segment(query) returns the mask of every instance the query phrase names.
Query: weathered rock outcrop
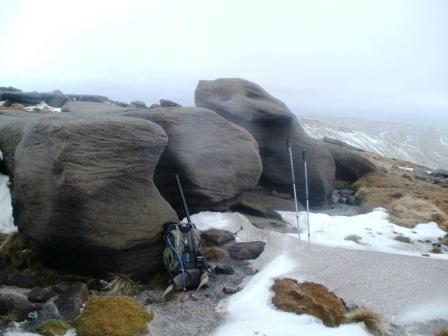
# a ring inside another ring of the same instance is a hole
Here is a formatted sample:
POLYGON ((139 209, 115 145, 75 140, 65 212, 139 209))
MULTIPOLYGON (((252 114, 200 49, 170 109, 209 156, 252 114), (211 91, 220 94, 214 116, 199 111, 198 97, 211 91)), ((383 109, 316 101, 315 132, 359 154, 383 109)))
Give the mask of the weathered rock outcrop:
POLYGON ((241 79, 219 79, 211 81, 200 80, 195 93, 195 101, 197 106, 201 106, 215 111, 222 116, 248 130, 258 142, 263 165, 262 183, 279 191, 286 192, 291 190, 291 177, 288 153, 286 149, 287 138, 291 139, 294 152, 294 163, 300 201, 304 202, 304 176, 302 156, 302 150, 307 150, 307 155, 311 204, 317 206, 324 204, 333 190, 335 175, 335 164, 330 152, 320 142, 309 137, 300 126, 297 119, 282 102, 269 94, 259 86, 251 82, 241 79))
POLYGON ((104 276, 111 272, 141 275, 160 270, 161 261, 163 224, 178 221, 175 212, 161 196, 153 182, 153 173, 159 158, 167 142, 167 136, 160 127, 148 121, 112 117, 102 118, 60 118, 54 119, 41 119, 27 126, 22 140, 17 147, 15 153, 14 186, 16 206, 15 219, 26 245, 48 265, 55 267, 104 276))
POLYGON ((214 112, 203 108, 190 107, 152 108, 150 112, 133 112, 121 114, 150 120, 161 126, 169 136, 168 146, 161 158, 155 173, 155 182, 161 193, 177 211, 179 215, 184 216, 176 183, 175 176, 176 172, 180 176, 189 205, 193 211, 205 209, 225 209, 235 203, 236 198, 246 190, 256 186, 261 174, 261 162, 256 141, 248 132, 221 117, 214 112))
POLYGON ((129 110, 130 109, 108 102, 101 102, 79 101, 70 101, 65 103, 62 108, 62 112, 66 112, 80 114, 84 114, 93 116, 99 114, 112 114, 129 110))
POLYGON ((181 107, 181 105, 173 101, 165 99, 160 99, 160 106, 163 107, 181 107))
POLYGON ((376 170, 375 165, 369 160, 357 154, 352 151, 341 146, 324 142, 325 147, 329 149, 335 161, 336 169, 336 179, 341 181, 354 182, 364 175, 368 173, 376 170))
POLYGON ((43 101, 49 105, 53 107, 60 107, 70 99, 60 91, 56 90, 50 93, 29 92, 11 91, 12 90, 2 92, 0 89, 0 100, 5 100, 9 104, 19 103, 26 105, 34 105, 38 104, 43 101))

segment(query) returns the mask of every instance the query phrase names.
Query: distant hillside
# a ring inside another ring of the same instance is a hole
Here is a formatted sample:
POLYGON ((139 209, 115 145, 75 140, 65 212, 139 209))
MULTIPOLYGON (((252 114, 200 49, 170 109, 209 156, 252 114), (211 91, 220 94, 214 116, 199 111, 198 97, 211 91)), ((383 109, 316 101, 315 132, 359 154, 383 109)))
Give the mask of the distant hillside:
POLYGON ((413 162, 431 168, 448 168, 448 130, 439 128, 422 127, 410 125, 353 119, 322 117, 308 117, 306 118, 300 118, 300 123, 309 135, 315 138, 320 139, 326 136, 343 141, 351 145, 388 157, 413 162))

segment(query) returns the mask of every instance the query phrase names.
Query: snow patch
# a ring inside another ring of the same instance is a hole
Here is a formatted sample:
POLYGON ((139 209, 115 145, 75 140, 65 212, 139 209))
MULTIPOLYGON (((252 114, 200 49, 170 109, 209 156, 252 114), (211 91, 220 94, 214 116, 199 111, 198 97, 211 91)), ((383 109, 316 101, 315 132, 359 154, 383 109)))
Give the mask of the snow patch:
POLYGON ((8 234, 17 231, 17 229, 14 224, 12 213, 11 197, 9 187, 9 177, 5 175, 0 174, 0 233, 8 234))
POLYGON ((228 299, 221 308, 228 314, 226 322, 214 332, 213 336, 225 336, 230 335, 251 336, 255 335, 286 336, 306 335, 333 336, 339 335, 348 336, 354 335, 358 336, 369 335, 360 324, 343 325, 337 328, 331 328, 324 326, 320 320, 310 315, 299 315, 278 310, 275 307, 271 302, 273 294, 270 289, 274 282, 274 278, 285 275, 296 267, 296 261, 285 255, 280 255, 271 262, 260 272, 253 277, 247 284, 244 289, 228 299))
POLYGON ((46 102, 42 101, 42 102, 36 105, 30 106, 25 107, 25 110, 28 111, 32 112, 36 110, 44 111, 57 112, 61 112, 61 108, 57 108, 49 106, 46 102))
MULTIPOLYGON (((414 228, 407 228, 391 223, 388 219, 388 215, 386 210, 382 208, 378 208, 369 213, 352 216, 330 216, 325 214, 315 213, 310 213, 310 224, 311 242, 317 244, 328 246, 364 250, 368 250, 389 253, 416 256, 422 256, 423 253, 430 253, 433 242, 439 242, 446 233, 438 227, 435 222, 424 223, 416 225, 414 228), (411 244, 395 240, 396 236, 401 236, 410 238, 411 244), (350 235, 356 235, 358 239, 344 240, 350 235)), ((296 228, 296 223, 295 212, 278 211, 282 217, 292 228, 296 228)), ((299 212, 299 219, 302 231, 305 230, 306 216, 306 212, 299 212)), ((430 254, 431 258, 448 259, 448 252, 445 247, 445 253, 439 254, 430 254)), ((290 234, 295 238, 298 234, 290 234)))

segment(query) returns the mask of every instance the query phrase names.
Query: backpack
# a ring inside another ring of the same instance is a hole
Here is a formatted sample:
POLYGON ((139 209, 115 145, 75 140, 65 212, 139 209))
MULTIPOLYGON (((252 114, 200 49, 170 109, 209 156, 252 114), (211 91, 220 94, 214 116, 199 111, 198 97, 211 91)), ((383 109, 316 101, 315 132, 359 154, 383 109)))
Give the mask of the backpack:
POLYGON ((209 281, 210 266, 206 262, 200 244, 200 234, 193 223, 190 222, 186 224, 172 224, 167 227, 164 236, 164 243, 165 247, 163 253, 163 262, 168 275, 170 285, 164 292, 163 297, 165 297, 169 292, 196 288, 196 292, 209 281))

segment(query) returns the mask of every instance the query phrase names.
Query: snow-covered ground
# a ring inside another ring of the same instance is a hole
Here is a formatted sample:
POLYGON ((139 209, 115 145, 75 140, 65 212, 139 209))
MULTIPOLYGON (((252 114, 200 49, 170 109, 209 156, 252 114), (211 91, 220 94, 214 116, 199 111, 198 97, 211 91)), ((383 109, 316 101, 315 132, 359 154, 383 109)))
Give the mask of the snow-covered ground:
POLYGON ((292 336, 300 335, 339 336, 357 336, 370 335, 361 324, 350 324, 342 325, 337 328, 328 328, 318 319, 309 315, 299 315, 281 311, 275 308, 271 301, 273 295, 270 289, 276 277, 285 276, 297 266, 297 262, 290 257, 281 254, 272 261, 260 272, 255 275, 245 286, 243 290, 234 295, 224 303, 222 309, 226 312, 227 316, 226 323, 215 331, 214 336, 240 335, 241 336, 265 335, 292 336))
POLYGON ((9 187, 9 180, 8 176, 0 174, 0 233, 10 233, 16 231, 16 227, 14 225, 12 213, 11 198, 9 187))
MULTIPOLYGON (((352 216, 330 216, 325 214, 315 213, 310 213, 310 234, 312 243, 328 246, 364 250, 368 250, 389 253, 416 256, 422 256, 422 254, 427 254, 434 258, 438 258, 448 260, 448 248, 442 254, 431 253, 432 247, 432 243, 436 243, 440 242, 446 233, 434 222, 419 224, 413 228, 407 228, 391 223, 388 219, 388 215, 386 209, 378 208, 369 213, 352 216), (411 243, 404 242, 396 240, 396 237, 406 237, 410 239, 411 243)), ((289 223, 290 226, 296 227, 296 216, 294 212, 286 212, 280 211, 282 218, 289 223)), ((302 232, 307 231, 306 224, 306 212, 299 212, 299 219, 302 232)), ((302 234, 302 239, 306 239, 306 235, 302 234)), ((292 236, 297 237, 296 233, 292 236)))
POLYGON ((412 162, 431 168, 444 168, 448 167, 448 130, 445 128, 434 128, 412 125, 365 120, 350 118, 344 118, 317 116, 300 119, 300 124, 311 137, 318 139, 325 137, 340 140, 358 148, 384 156, 412 162))
MULTIPOLYGON (((444 280, 448 273, 446 258, 447 254, 430 254, 429 258, 418 257, 432 246, 424 240, 438 241, 444 234, 434 223, 421 223, 411 230, 389 223, 385 209, 377 209, 370 213, 350 217, 311 214, 311 245, 304 240, 305 236, 299 241, 297 235, 266 231, 255 228, 246 217, 238 213, 225 213, 205 212, 191 216, 192 220, 200 230, 212 228, 226 229, 237 233, 237 241, 262 240, 266 242, 265 252, 253 263, 253 267, 260 271, 244 285, 243 290, 221 303, 220 310, 224 313, 225 321, 215 332, 215 336, 238 334, 243 335, 369 335, 362 324, 351 324, 333 328, 326 327, 316 318, 304 315, 300 316, 276 309, 270 302, 273 294, 270 290, 275 278, 285 276, 302 281, 308 280, 322 283, 342 297, 349 304, 356 304, 376 310, 385 316, 389 322, 398 324, 401 329, 400 335, 422 335, 412 331, 416 323, 438 319, 448 320, 448 287, 444 280), (416 245, 398 242, 393 238, 400 234, 412 238, 416 245), (359 244, 343 238, 354 234, 359 236, 359 244)), ((295 214, 290 212, 280 212, 284 219, 295 227, 295 214)), ((303 227, 305 213, 300 213, 300 220, 303 227)), ((429 330, 424 335, 432 334, 429 330)))

